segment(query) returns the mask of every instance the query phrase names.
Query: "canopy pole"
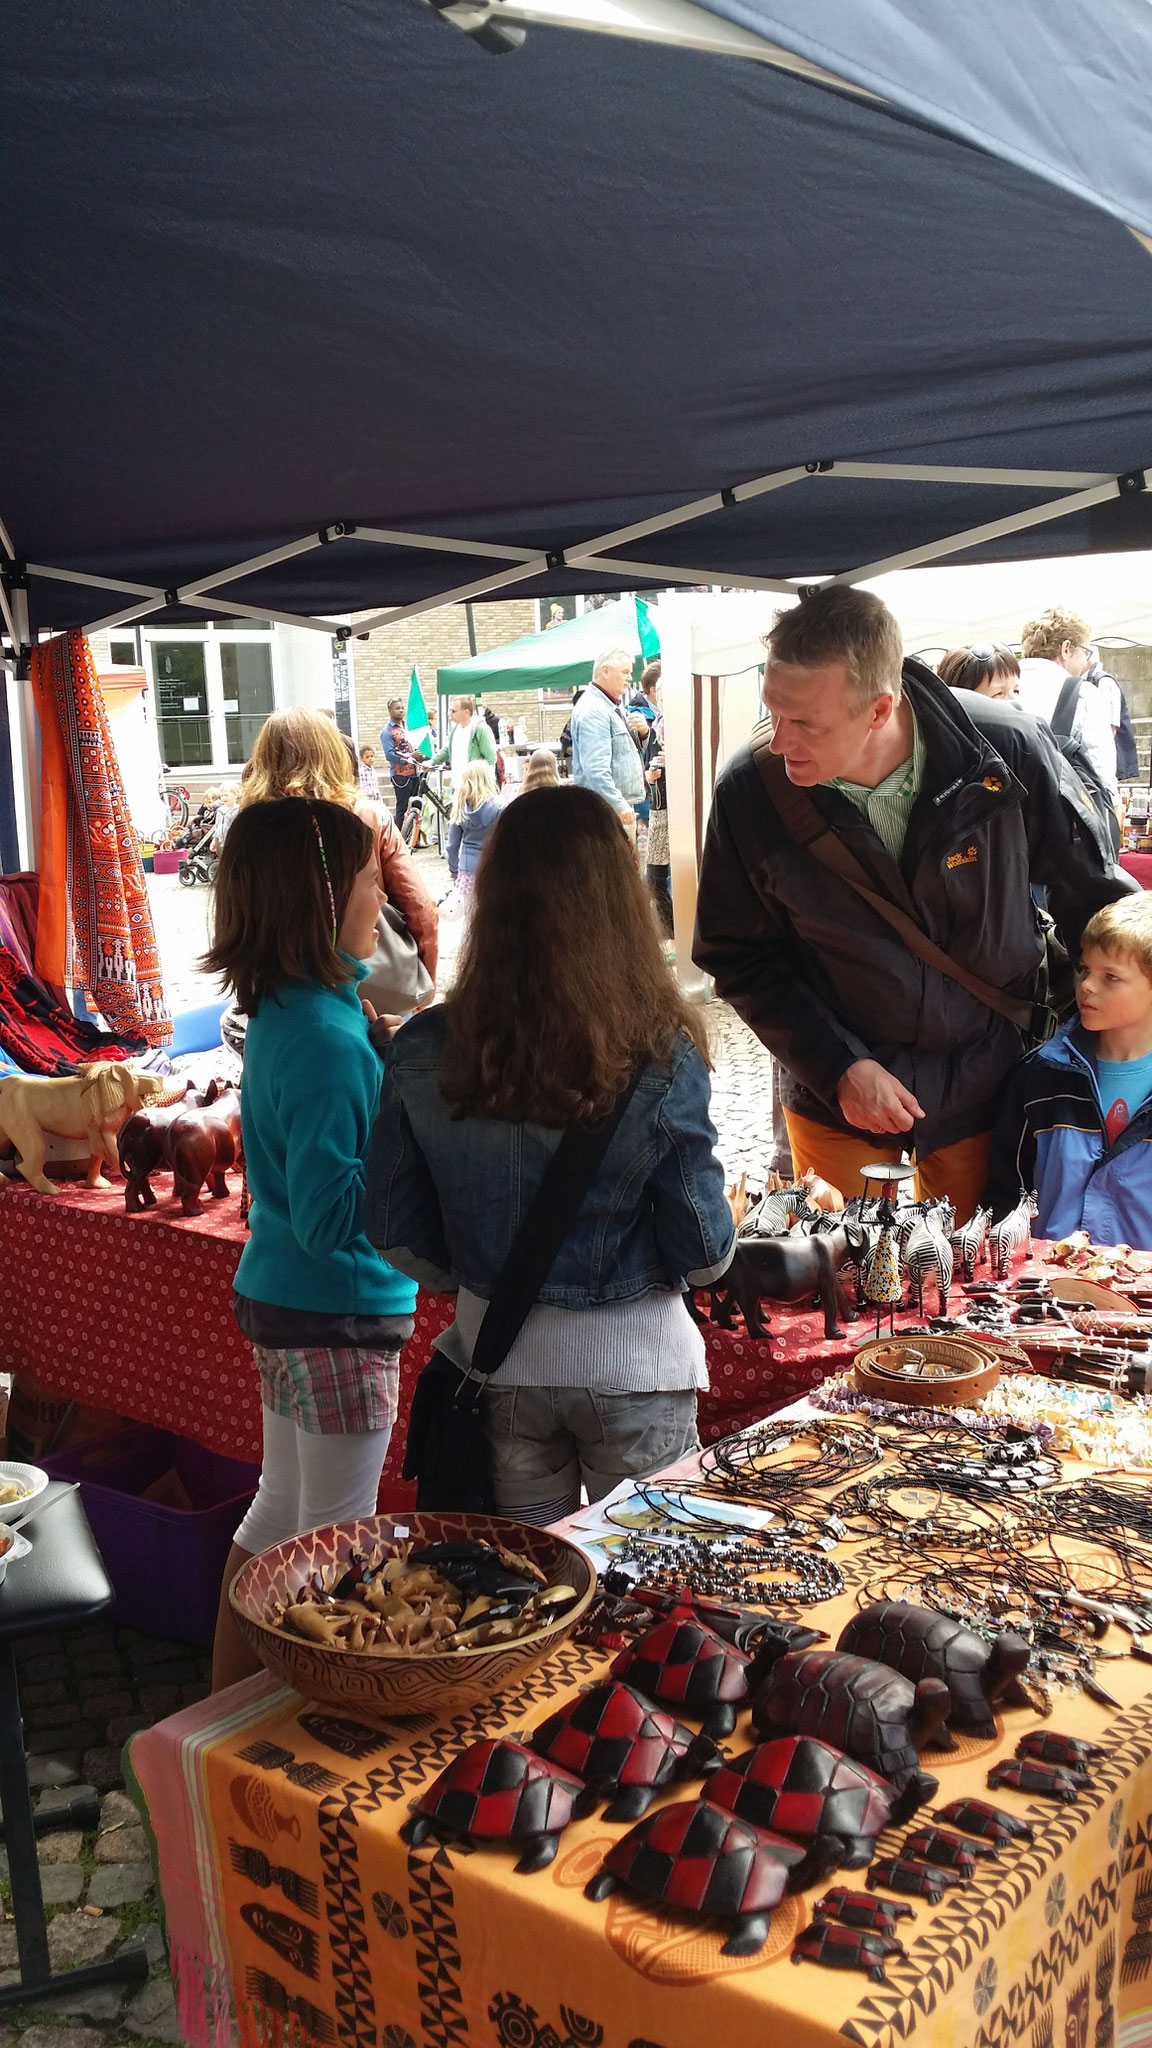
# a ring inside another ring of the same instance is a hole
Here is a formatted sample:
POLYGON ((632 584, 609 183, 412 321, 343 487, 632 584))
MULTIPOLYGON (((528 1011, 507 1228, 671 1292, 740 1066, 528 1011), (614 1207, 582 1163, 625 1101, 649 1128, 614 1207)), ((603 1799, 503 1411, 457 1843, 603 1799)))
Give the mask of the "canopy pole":
POLYGON ((683 595, 660 599, 655 620, 660 640, 661 678, 669 847, 677 979, 682 992, 690 1001, 706 1000, 710 984, 692 960, 698 879, 697 862, 697 821, 705 822, 712 792, 696 786, 694 758, 695 730, 692 665, 691 611, 683 595))
POLYGON ((739 485, 727 487, 672 510, 612 531, 566 551, 568 562, 581 562, 588 554, 627 544, 633 540, 711 515, 739 503, 785 488, 818 472, 819 465, 810 463, 767 474, 739 485))
POLYGON ((537 553, 512 568, 406 605, 381 611, 357 622, 353 629, 358 637, 364 635, 381 625, 394 624, 448 604, 462 601, 545 573, 556 564, 548 555, 537 553))
POLYGON ((958 552, 999 536, 1031 527, 1127 494, 1124 479, 1113 478, 1106 483, 1047 503, 1024 512, 1006 517, 834 576, 827 580, 832 584, 856 584, 882 574, 913 566, 958 552))
POLYGON ((567 566, 621 574, 626 573, 638 578, 688 586, 723 582, 741 589, 760 590, 775 594, 797 595, 797 587, 794 582, 746 575, 743 571, 727 571, 722 568, 689 568, 635 561, 631 558, 586 555, 568 550, 564 556, 567 566))
POLYGON ((28 575, 82 586, 121 592, 146 597, 163 598, 165 593, 161 587, 82 572, 28 563, 27 568, 28 575))
POLYGON ((489 558, 514 562, 527 562, 535 559, 539 551, 496 544, 461 540, 394 530, 357 526, 349 537, 384 545, 463 554, 481 558, 489 558))

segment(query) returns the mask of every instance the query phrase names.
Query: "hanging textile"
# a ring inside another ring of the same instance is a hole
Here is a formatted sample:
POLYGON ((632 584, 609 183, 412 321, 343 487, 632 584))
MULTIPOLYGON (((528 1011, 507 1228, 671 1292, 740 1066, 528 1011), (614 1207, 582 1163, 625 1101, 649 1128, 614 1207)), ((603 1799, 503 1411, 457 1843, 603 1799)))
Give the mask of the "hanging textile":
POLYGON ((54 1077, 74 1074, 83 1063, 96 1059, 125 1059, 145 1051, 143 1038, 126 1034, 117 1041, 88 1021, 74 1018, 34 976, 24 971, 19 960, 7 946, 0 942, 0 1060, 6 1058, 18 1070, 29 1074, 54 1077))
POLYGON ((32 682, 41 729, 41 888, 35 966, 43 981, 84 989, 115 1034, 141 1038, 156 1047, 172 1036, 144 873, 88 640, 77 630, 38 645, 33 651, 32 682))

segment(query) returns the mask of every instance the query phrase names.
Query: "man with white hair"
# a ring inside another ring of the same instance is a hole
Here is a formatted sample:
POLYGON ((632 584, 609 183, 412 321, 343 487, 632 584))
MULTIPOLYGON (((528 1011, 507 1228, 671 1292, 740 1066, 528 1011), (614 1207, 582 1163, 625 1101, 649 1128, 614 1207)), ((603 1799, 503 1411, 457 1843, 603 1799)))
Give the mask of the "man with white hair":
POLYGON ((598 793, 614 808, 630 838, 635 835, 636 815, 633 806, 644 798, 644 779, 640 755, 620 705, 632 678, 633 656, 627 649, 616 647, 600 652, 594 664, 591 681, 574 706, 571 719, 574 782, 598 793))

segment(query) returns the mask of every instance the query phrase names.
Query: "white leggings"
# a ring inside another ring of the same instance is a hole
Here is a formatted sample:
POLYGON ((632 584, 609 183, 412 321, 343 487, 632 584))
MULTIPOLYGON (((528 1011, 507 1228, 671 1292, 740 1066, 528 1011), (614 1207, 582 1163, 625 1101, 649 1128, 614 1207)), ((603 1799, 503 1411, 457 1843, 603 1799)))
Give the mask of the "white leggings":
POLYGON ((236 1544, 252 1553, 264 1550, 300 1532, 331 1523, 375 1514, 381 1473, 390 1440, 390 1428, 358 1434, 321 1434, 300 1430, 292 1420, 263 1407, 263 1464, 256 1496, 235 1535, 236 1544))

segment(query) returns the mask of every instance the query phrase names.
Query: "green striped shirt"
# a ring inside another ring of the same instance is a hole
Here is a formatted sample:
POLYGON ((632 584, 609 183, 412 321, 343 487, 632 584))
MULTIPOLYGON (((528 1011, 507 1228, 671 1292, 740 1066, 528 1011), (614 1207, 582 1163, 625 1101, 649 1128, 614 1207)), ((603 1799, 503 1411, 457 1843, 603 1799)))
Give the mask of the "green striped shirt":
POLYGON ((913 718, 913 753, 876 787, 869 787, 841 779, 833 779, 827 786, 837 789, 851 801, 870 824, 894 861, 899 862, 912 806, 921 786, 926 759, 926 749, 918 722, 913 718))

